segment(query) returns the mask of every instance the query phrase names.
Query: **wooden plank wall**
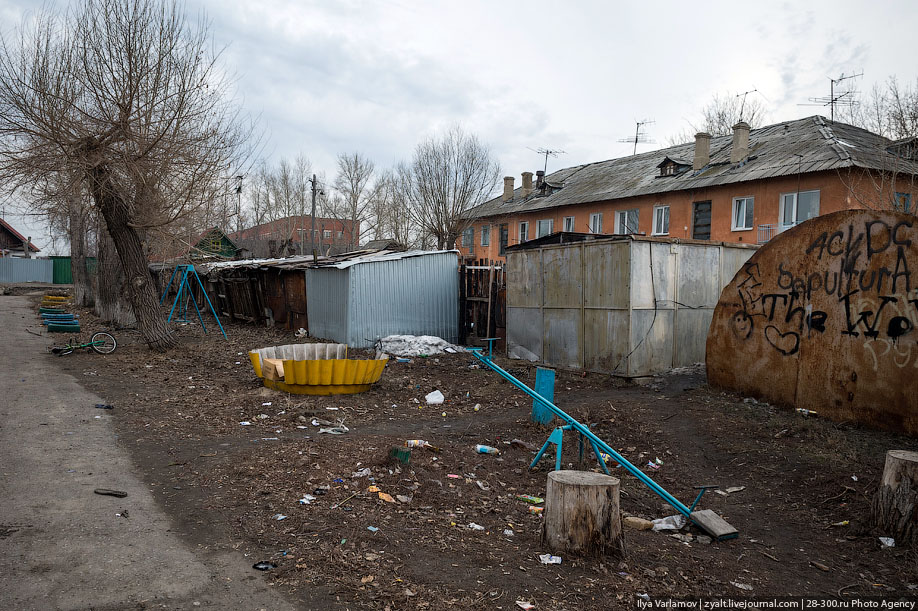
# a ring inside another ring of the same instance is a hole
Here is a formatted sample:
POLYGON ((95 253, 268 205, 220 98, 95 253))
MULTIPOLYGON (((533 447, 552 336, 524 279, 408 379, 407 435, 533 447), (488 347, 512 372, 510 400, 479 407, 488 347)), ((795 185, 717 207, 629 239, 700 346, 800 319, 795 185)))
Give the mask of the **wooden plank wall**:
POLYGON ((483 345, 482 339, 488 337, 497 337, 501 340, 496 342, 495 349, 506 350, 506 277, 504 263, 482 259, 477 261, 467 261, 459 268, 460 280, 460 308, 460 343, 468 345, 483 345))

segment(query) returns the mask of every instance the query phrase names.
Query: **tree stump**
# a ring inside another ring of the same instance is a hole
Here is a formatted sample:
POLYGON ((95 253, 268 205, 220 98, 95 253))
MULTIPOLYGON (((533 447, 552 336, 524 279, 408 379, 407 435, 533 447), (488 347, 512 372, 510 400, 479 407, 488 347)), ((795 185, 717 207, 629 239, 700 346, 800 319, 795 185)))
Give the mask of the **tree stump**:
POLYGON ((585 556, 624 556, 624 538, 620 513, 619 478, 586 471, 560 470, 548 474, 543 526, 542 531, 542 543, 553 551, 585 556))
POLYGON ((888 450, 882 480, 872 503, 872 517, 875 524, 881 531, 883 535, 894 538, 897 545, 913 545, 918 539, 918 530, 915 525, 918 520, 918 452, 902 450, 888 450))

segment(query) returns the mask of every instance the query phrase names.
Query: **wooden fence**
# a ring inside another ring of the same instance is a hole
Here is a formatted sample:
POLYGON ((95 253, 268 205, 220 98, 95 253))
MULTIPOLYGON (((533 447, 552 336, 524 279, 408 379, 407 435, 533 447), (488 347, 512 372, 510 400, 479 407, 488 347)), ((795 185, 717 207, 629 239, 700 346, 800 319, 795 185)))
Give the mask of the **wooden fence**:
POLYGON ((483 345, 482 339, 490 337, 501 338, 495 345, 495 350, 505 350, 506 326, 506 276, 504 264, 498 261, 480 260, 463 264, 459 268, 460 278, 459 287, 460 343, 467 345, 483 345))

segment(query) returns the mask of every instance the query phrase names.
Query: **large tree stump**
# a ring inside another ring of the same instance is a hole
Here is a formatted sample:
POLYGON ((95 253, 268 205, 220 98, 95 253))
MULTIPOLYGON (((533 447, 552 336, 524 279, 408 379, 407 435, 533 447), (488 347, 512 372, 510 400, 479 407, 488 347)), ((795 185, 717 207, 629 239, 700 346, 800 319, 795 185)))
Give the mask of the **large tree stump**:
POLYGON ((598 473, 568 470, 559 470, 548 474, 546 497, 541 542, 555 552, 589 556, 613 556, 622 557, 624 553, 624 540, 620 510, 619 479, 598 473))
POLYGON ((872 503, 872 519, 883 535, 894 538, 897 545, 912 545, 918 541, 918 529, 915 524, 918 520, 918 452, 902 450, 888 450, 882 480, 872 503))

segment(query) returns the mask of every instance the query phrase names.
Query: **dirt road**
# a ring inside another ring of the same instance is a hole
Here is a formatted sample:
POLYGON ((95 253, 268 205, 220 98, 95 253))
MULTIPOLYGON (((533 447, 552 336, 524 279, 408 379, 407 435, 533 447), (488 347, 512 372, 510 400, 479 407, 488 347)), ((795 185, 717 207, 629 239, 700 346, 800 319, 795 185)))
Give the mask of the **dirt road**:
MULTIPOLYGON (((52 338, 33 335, 25 330, 41 331, 27 297, 0 296, 0 392, 0 607, 7 609, 123 609, 127 608, 210 609, 292 609, 250 569, 254 560, 225 547, 221 551, 193 549, 171 530, 169 520, 153 500, 161 492, 154 483, 147 487, 134 473, 129 456, 118 446, 109 411, 93 407, 105 400, 81 388, 78 380, 62 372, 46 349, 52 338), (127 492, 125 499, 94 494, 96 488, 114 489, 127 492)), ((98 355, 99 366, 104 368, 106 357, 98 355)))

